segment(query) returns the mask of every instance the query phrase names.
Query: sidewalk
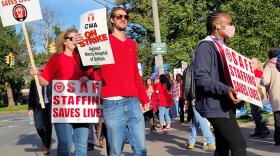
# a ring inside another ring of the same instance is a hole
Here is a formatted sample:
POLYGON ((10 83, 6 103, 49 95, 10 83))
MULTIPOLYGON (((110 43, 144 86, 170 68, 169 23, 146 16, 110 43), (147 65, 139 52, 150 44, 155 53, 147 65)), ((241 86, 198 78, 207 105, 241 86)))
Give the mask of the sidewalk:
MULTIPOLYGON (((149 156, 184 156, 212 156, 214 152, 207 152, 202 149, 204 140, 201 133, 199 133, 195 147, 193 150, 186 149, 185 143, 190 131, 190 123, 184 124, 178 124, 178 119, 175 119, 172 124, 172 130, 165 132, 151 132, 147 129, 147 150, 149 156)), ((240 125, 242 132, 244 136, 247 141, 247 146, 248 146, 247 150, 248 156, 276 156, 280 155, 280 150, 279 146, 274 146, 273 136, 274 132, 274 127, 269 126, 271 134, 264 139, 248 137, 253 132, 255 127, 253 122, 248 122, 250 123, 240 125)), ((89 152, 88 156, 89 155, 105 155, 105 149, 96 148, 96 150, 89 152)), ((124 153, 123 151, 124 156, 128 156, 131 155, 132 151, 129 144, 126 144, 124 148, 124 153)))

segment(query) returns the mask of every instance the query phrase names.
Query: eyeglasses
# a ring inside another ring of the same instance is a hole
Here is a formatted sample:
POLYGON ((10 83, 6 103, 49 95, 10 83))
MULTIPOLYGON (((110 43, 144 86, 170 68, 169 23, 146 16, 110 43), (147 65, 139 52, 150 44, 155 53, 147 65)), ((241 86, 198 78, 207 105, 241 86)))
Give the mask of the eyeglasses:
POLYGON ((70 39, 68 40, 73 41, 73 37, 68 37, 68 36, 64 38, 65 40, 70 39))
POLYGON ((114 15, 113 18, 117 18, 115 19, 120 20, 124 17, 125 20, 128 20, 129 18, 129 16, 128 15, 124 15, 118 14, 119 15, 114 15))

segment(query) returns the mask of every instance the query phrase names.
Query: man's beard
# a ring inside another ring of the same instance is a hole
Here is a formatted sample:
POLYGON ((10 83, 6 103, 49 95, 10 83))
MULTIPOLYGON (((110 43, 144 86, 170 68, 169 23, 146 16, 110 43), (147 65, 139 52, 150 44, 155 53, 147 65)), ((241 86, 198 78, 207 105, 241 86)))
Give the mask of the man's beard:
POLYGON ((125 31, 126 29, 126 27, 122 27, 114 25, 114 28, 120 31, 125 31))

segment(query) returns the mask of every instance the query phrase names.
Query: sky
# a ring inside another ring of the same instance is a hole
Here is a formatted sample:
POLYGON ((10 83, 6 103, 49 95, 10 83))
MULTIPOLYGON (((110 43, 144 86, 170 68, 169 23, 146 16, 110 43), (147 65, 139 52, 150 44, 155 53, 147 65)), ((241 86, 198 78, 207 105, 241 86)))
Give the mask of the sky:
POLYGON ((74 25, 79 29, 79 26, 80 16, 84 13, 88 11, 98 9, 105 8, 105 5, 108 5, 108 7, 112 8, 114 6, 110 3, 114 3, 115 0, 42 0, 40 1, 44 3, 43 4, 47 2, 49 6, 53 7, 57 7, 61 12, 61 18, 63 22, 63 26, 62 28, 64 29, 74 25), (103 3, 103 5, 100 3, 103 3))
MULTIPOLYGON (((116 0, 40 0, 41 11, 43 7, 43 5, 47 5, 47 6, 52 8, 54 7, 58 9, 61 13, 61 17, 60 17, 62 21, 61 29, 64 30, 68 28, 73 26, 74 25, 79 31, 80 25, 80 16, 86 12, 97 9, 105 8, 104 4, 105 6, 106 4, 109 8, 113 8, 113 4, 116 0)), ((37 52, 42 52, 44 48, 43 46, 36 46, 34 47, 37 52)), ((17 23, 16 28, 18 32, 21 32, 21 25, 17 23)))

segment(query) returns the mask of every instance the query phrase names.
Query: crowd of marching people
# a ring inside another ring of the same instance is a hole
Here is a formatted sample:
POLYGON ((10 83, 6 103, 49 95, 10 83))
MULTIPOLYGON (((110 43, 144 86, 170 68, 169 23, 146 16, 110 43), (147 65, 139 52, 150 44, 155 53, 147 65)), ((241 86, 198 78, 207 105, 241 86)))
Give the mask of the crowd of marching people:
MULTIPOLYGON (((60 52, 52 57, 43 68, 32 67, 29 73, 39 76, 40 86, 49 86, 53 80, 78 80, 82 83, 95 79, 104 81, 101 94, 103 105, 103 121, 94 124, 84 123, 55 123, 54 125, 58 141, 57 156, 71 155, 72 142, 75 144, 75 152, 77 156, 87 155, 87 150, 93 150, 95 145, 102 147, 106 145, 108 155, 121 155, 124 143, 127 142, 132 146, 133 154, 139 156, 147 156, 145 132, 145 124, 152 131, 162 132, 172 130, 172 120, 178 116, 180 123, 185 123, 186 116, 187 122, 191 122, 191 129, 186 144, 186 148, 191 149, 195 147, 197 131, 201 130, 205 140, 203 149, 214 151, 214 155, 227 156, 230 150, 233 156, 245 156, 247 145, 236 120, 235 109, 242 103, 233 87, 225 70, 223 49, 221 47, 226 43, 226 39, 233 37, 235 29, 230 15, 221 11, 210 14, 207 19, 207 37, 200 41, 195 51, 190 54, 191 64, 180 74, 176 74, 174 79, 172 73, 159 74, 147 77, 143 82, 139 74, 137 66, 137 48, 136 43, 125 35, 125 30, 128 24, 129 14, 125 8, 117 7, 112 10, 110 21, 113 27, 113 32, 109 36, 110 42, 114 56, 115 64, 103 65, 98 69, 83 66, 76 46, 84 38, 73 27, 62 33, 59 39, 60 52), (211 124, 214 131, 209 128, 211 124)), ((264 70, 257 59, 252 58, 254 73, 257 79, 258 89, 262 98, 262 102, 266 104, 268 111, 270 102, 275 121, 275 130, 274 137, 275 145, 280 145, 280 97, 278 89, 280 85, 280 76, 277 64, 277 56, 280 51, 276 48, 272 48, 268 54, 270 61, 266 63, 264 70)), ((49 154, 51 133, 50 116, 46 117, 46 112, 35 108, 36 103, 38 104, 38 95, 30 94, 29 109, 29 115, 33 115, 36 119, 35 124, 37 131, 43 142, 42 149, 45 155, 49 154)), ((264 138, 270 133, 260 113, 260 107, 251 104, 251 111, 256 127, 254 132, 249 136, 264 138)), ((45 104, 49 108, 47 114, 50 114, 51 99, 46 99, 45 104)), ((32 86, 34 94, 36 89, 32 86)), ((45 89, 44 94, 48 93, 45 89)))

